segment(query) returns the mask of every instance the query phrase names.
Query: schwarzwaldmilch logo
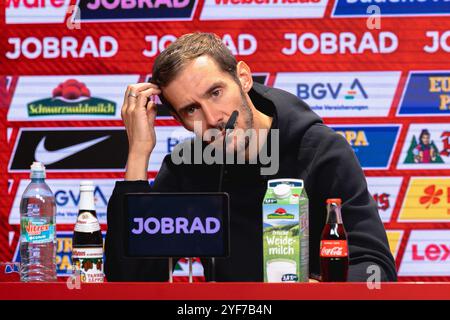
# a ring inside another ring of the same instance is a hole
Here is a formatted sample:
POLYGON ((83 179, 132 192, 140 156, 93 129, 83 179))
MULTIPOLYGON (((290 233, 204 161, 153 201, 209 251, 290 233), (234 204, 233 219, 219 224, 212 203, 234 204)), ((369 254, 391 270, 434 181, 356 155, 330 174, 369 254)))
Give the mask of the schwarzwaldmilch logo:
POLYGON ((289 213, 283 208, 279 208, 275 210, 274 213, 268 215, 268 219, 294 219, 294 215, 289 213))
POLYGON ((116 102, 97 97, 92 97, 90 91, 85 84, 74 79, 69 79, 64 82, 59 84, 52 92, 52 97, 31 102, 27 104, 28 115, 31 117, 44 116, 73 115, 98 115, 115 116, 116 110, 116 102))

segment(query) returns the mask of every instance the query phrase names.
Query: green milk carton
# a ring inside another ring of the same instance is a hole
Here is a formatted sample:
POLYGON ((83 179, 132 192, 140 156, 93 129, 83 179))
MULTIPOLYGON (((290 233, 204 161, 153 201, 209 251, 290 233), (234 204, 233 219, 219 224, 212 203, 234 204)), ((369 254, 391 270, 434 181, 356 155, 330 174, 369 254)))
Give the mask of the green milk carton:
POLYGON ((264 278, 264 282, 309 282, 309 242, 308 219, 308 200, 304 186, 303 180, 295 179, 276 179, 268 181, 268 187, 263 202, 263 244, 264 278))

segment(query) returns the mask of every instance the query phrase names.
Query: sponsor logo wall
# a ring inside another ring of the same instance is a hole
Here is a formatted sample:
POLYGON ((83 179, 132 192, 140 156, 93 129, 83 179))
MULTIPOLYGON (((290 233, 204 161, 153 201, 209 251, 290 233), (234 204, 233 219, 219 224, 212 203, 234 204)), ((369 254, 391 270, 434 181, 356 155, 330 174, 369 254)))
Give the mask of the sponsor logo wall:
MULTIPOLYGON (((305 101, 328 125, 345 138, 352 148, 366 175, 368 189, 377 204, 381 220, 384 224, 401 281, 450 281, 450 129, 450 2, 445 0, 398 1, 342 0, 278 1, 272 0, 209 0, 126 1, 86 0, 35 1, 7 0, 1 8, 4 12, 0 83, 0 214, 0 261, 18 260, 19 210, 20 198, 29 180, 28 171, 32 161, 43 161, 48 169, 48 182, 56 197, 58 232, 58 272, 61 277, 71 273, 71 239, 79 198, 79 180, 94 179, 97 211, 103 232, 107 231, 106 206, 116 181, 123 179, 127 156, 127 138, 119 115, 127 84, 148 81, 155 57, 180 35, 197 30, 216 32, 236 57, 247 62, 254 73, 254 81, 285 90, 305 101)), ((156 124, 157 143, 149 164, 150 184, 156 175, 163 159, 178 143, 193 136, 173 119, 166 108, 160 107, 156 124)), ((186 280, 187 261, 181 259, 175 274, 180 282, 186 280)), ((200 260, 194 262, 195 279, 201 282, 203 271, 200 260)))

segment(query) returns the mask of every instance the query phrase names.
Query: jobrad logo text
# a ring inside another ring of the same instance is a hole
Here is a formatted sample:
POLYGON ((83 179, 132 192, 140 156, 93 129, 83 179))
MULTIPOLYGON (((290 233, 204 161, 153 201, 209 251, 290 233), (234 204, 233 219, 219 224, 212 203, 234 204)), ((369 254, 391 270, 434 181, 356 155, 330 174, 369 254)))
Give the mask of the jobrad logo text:
POLYGON ((218 233, 221 227, 221 223, 219 219, 212 217, 207 217, 203 219, 199 217, 195 217, 191 222, 188 218, 182 217, 173 218, 171 217, 164 217, 159 219, 155 217, 151 217, 147 218, 134 218, 133 221, 138 225, 130 231, 134 234, 138 235, 145 233, 152 235, 160 233, 161 234, 193 234, 197 233, 202 234, 213 234, 218 233))

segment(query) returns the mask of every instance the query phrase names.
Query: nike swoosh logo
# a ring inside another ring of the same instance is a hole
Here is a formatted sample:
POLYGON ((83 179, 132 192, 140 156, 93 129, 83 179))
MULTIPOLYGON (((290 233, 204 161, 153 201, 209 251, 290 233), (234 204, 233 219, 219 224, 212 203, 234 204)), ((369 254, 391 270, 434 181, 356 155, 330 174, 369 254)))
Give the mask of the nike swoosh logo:
POLYGON ((43 137, 39 143, 35 151, 35 160, 41 162, 45 165, 49 165, 58 162, 75 154, 81 151, 101 142, 109 138, 111 136, 105 136, 92 140, 57 150, 50 151, 45 148, 44 144, 47 137, 43 137))

